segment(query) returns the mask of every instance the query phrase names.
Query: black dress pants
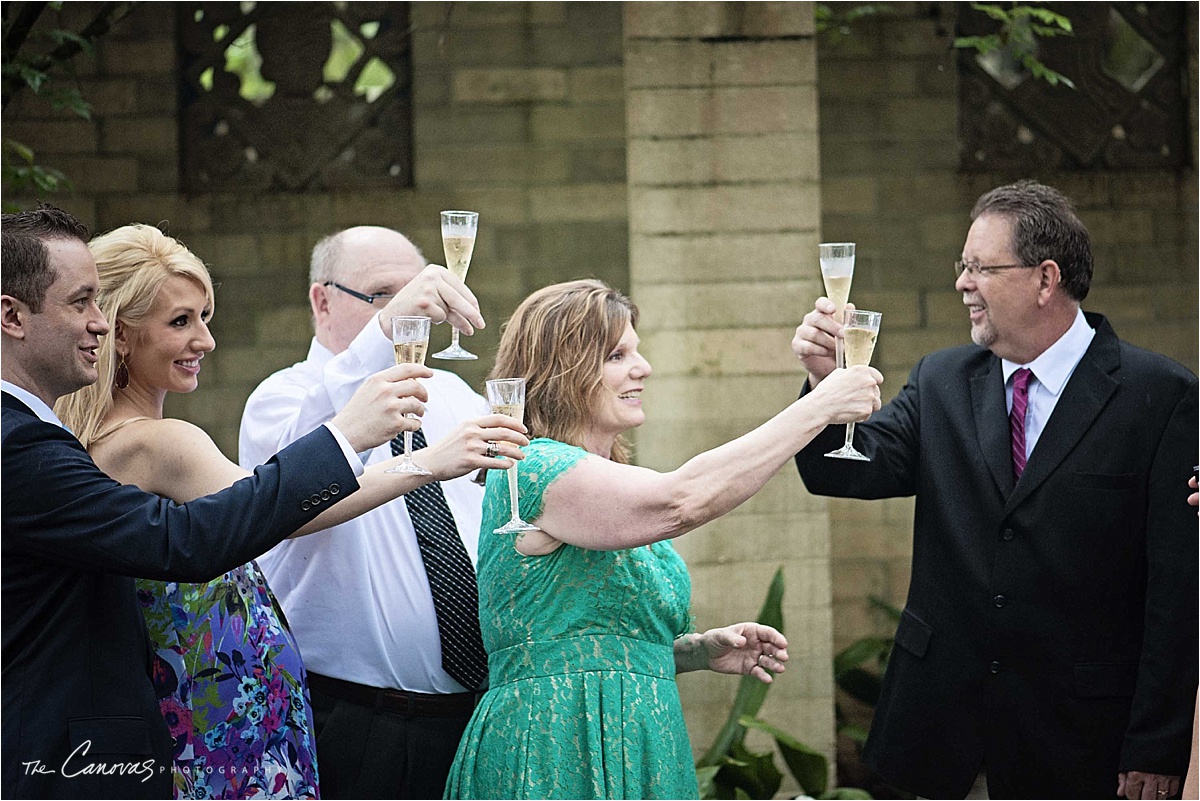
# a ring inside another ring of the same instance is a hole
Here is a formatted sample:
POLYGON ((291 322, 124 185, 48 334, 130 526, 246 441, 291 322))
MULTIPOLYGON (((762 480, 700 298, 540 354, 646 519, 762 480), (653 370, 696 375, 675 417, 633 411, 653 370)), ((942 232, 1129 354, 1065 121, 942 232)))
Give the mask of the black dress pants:
POLYGON ((330 680, 310 674, 310 690, 317 736, 317 753, 321 796, 326 799, 441 799, 457 747, 471 715, 470 709, 457 709, 442 713, 408 713, 350 700, 345 693, 328 693, 330 680))

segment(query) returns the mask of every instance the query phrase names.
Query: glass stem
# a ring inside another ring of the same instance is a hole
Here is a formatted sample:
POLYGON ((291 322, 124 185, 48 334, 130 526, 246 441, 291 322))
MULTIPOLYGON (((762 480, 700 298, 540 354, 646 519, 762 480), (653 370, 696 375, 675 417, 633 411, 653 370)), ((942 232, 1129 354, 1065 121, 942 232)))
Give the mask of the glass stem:
POLYGON ((460 331, 456 328, 452 328, 452 343, 451 347, 455 349, 460 348, 459 341, 460 331))
POLYGON ((412 431, 405 431, 405 443, 404 462, 412 462, 412 431))
POLYGON ((854 436, 855 426, 855 422, 848 422, 846 426, 845 449, 853 449, 852 441, 854 436))
POLYGON ((513 465, 508 471, 508 476, 510 495, 511 517, 511 523, 520 520, 517 491, 517 464, 515 461, 513 465))

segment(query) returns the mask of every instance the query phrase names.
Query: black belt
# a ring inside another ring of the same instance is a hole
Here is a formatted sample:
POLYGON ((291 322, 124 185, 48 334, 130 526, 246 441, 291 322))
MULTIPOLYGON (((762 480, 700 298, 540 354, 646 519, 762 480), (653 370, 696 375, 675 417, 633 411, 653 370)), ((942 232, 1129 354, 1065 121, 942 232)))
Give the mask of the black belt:
POLYGON ((474 710, 477 700, 477 693, 428 694, 388 689, 376 688, 308 672, 307 676, 310 686, 317 691, 340 700, 374 709, 405 716, 428 717, 456 717, 469 716, 474 710))

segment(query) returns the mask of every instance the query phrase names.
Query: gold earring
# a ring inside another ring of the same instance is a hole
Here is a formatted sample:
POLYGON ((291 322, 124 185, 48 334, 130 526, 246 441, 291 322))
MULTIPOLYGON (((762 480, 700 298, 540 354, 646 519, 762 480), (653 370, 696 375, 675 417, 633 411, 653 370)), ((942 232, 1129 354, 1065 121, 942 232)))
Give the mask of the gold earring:
POLYGON ((119 389, 126 389, 129 385, 129 373, 124 354, 121 354, 120 361, 115 371, 114 382, 115 387, 119 389))

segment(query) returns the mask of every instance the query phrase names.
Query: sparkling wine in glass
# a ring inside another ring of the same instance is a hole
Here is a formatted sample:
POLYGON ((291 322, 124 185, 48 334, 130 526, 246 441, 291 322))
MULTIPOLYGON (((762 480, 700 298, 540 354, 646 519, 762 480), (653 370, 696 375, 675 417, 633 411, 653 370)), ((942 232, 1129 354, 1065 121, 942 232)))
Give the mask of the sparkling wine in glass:
MULTIPOLYGON (((835 320, 842 320, 852 283, 855 261, 855 243, 821 243, 819 247, 820 266, 827 297, 834 302, 836 307, 834 315, 835 320)), ((837 367, 845 367, 846 363, 842 349, 843 343, 839 339, 835 344, 835 363, 837 367)))
MULTIPOLYGON (((479 213, 468 211, 452 211, 441 211, 441 226, 446 266, 454 276, 465 283, 475 244, 479 213)), ((434 354, 434 358, 449 360, 476 360, 477 356, 461 347, 459 343, 460 331, 453 329, 451 346, 434 354)))
MULTIPOLYGON (((486 385, 487 396, 492 413, 508 415, 523 423, 525 399, 525 378, 520 378, 487 380, 486 385)), ((517 473, 519 462, 514 462, 508 473, 511 519, 493 532, 497 534, 515 534, 523 532, 538 530, 536 526, 530 524, 520 518, 518 502, 517 473)))
MULTIPOLYGON (((392 337, 396 364, 424 364, 429 342, 431 319, 424 316, 394 316, 392 320, 392 337)), ((402 462, 384 473, 404 473, 418 475, 432 475, 432 473, 416 464, 412 458, 412 431, 406 431, 404 436, 405 446, 402 462)), ((415 419, 416 415, 408 415, 415 419)))
MULTIPOLYGON (((846 366, 865 365, 870 363, 877 340, 882 314, 874 311, 846 310, 844 314, 844 325, 842 330, 846 366)), ((870 459, 855 449, 852 444, 855 426, 854 422, 849 422, 846 427, 845 445, 841 448, 824 455, 828 457, 870 462, 870 459)))

